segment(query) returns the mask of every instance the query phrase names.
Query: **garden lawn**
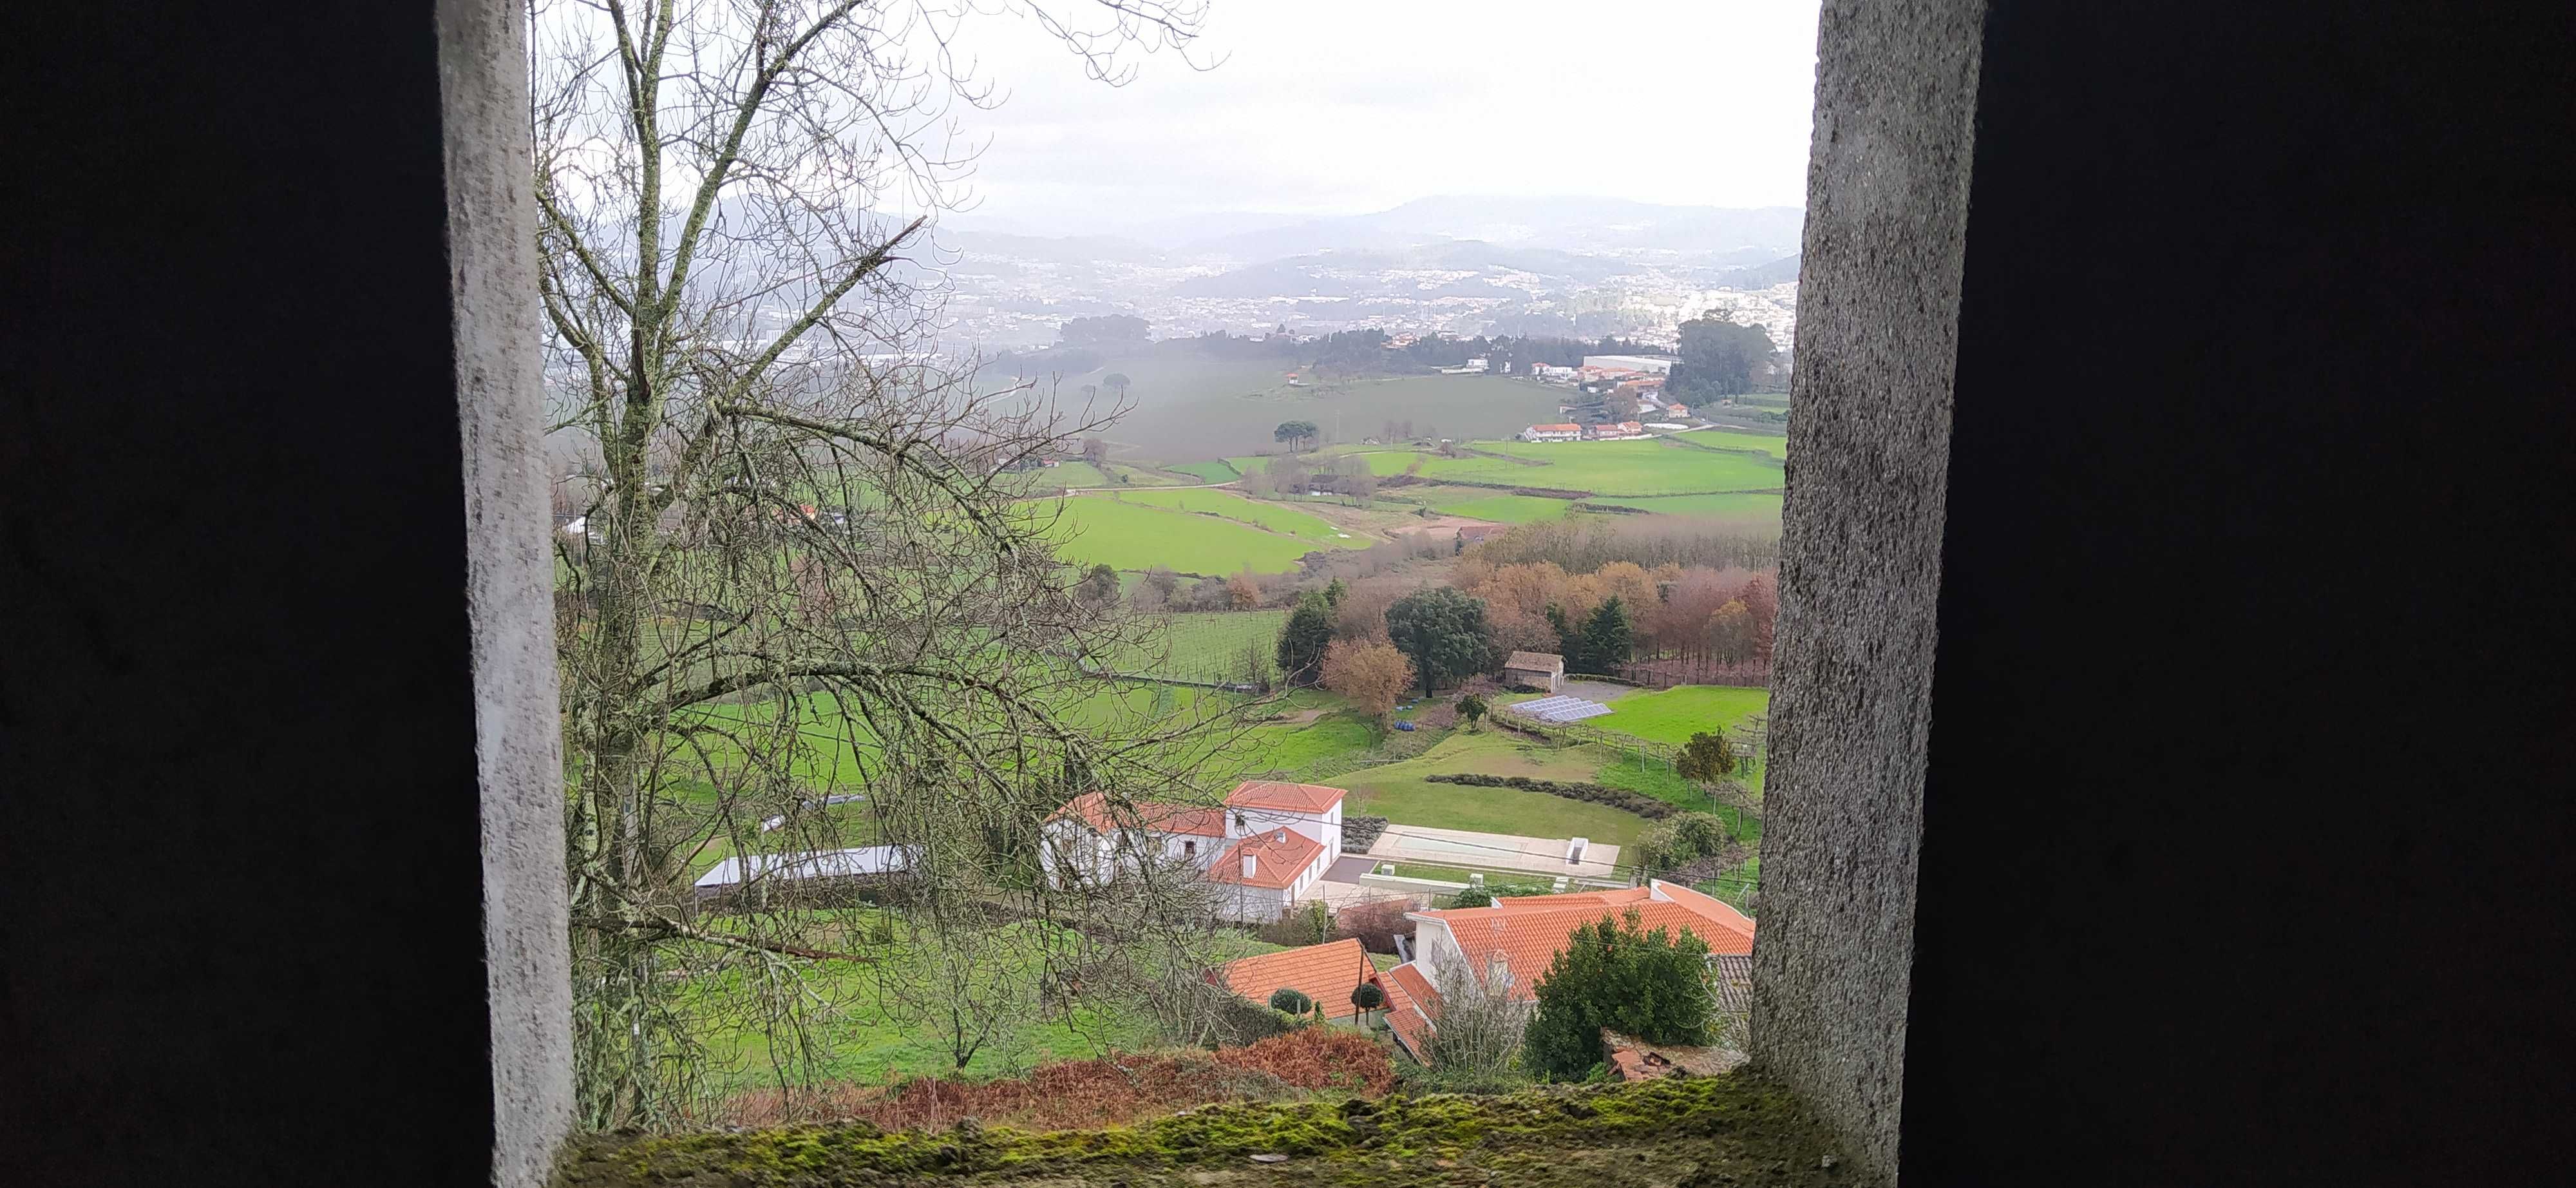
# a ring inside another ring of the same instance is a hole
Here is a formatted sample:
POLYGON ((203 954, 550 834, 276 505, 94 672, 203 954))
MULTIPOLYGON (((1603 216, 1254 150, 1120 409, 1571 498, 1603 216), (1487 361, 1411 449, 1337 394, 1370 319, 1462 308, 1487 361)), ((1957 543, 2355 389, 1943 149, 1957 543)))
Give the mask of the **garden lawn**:
POLYGON ((1721 733, 1750 715, 1767 714, 1769 690, 1761 688, 1692 685, 1650 693, 1633 694, 1609 703, 1613 712, 1587 720, 1586 724, 1676 746, 1685 745, 1694 732, 1721 733))
POLYGON ((1595 782, 1599 759, 1532 744, 1490 726, 1479 733, 1456 732, 1418 758, 1344 774, 1335 783, 1352 791, 1348 813, 1385 816, 1396 823, 1550 838, 1579 836, 1621 846, 1633 844, 1648 820, 1617 808, 1522 789, 1434 783, 1422 778, 1427 775, 1465 773, 1526 776, 1570 782, 1595 782))

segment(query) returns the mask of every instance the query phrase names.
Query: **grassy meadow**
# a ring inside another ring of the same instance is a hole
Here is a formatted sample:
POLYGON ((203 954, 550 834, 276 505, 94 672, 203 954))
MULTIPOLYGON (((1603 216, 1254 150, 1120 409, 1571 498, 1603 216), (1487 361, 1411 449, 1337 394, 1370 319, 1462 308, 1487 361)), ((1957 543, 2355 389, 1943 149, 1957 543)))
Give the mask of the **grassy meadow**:
POLYGON ((1590 491, 1597 495, 1661 496, 1742 491, 1777 491, 1785 481, 1780 461, 1765 454, 1695 449, 1656 439, 1603 442, 1517 443, 1477 442, 1475 448, 1504 456, 1433 459, 1420 472, 1428 478, 1590 491))
POLYGON ((1721 733, 1751 715, 1768 714, 1768 689, 1724 686, 1681 686, 1657 692, 1630 694, 1609 703, 1612 713, 1589 719, 1586 724, 1676 746, 1684 745, 1695 732, 1721 733))
MULTIPOLYGON (((1047 505, 1061 510, 1050 531, 1060 558, 1077 565, 1105 564, 1117 570, 1141 570, 1165 565, 1180 573, 1221 577, 1249 568, 1261 573, 1294 569, 1305 553, 1332 546, 1321 540, 1269 530, 1244 521, 1162 507, 1128 498, 1133 493, 1121 492, 1118 497, 1082 496, 1047 505)), ((1213 492, 1175 492, 1208 495, 1213 492)))

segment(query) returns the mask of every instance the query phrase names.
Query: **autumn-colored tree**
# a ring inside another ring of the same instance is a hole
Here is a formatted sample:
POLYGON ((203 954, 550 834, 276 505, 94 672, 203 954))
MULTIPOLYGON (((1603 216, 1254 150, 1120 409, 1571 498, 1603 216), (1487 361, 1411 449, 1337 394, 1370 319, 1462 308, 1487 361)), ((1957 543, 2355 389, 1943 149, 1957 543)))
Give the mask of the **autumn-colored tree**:
POLYGON ((1357 709, 1373 718, 1383 730, 1391 721, 1391 715, 1400 696, 1412 685, 1415 675, 1413 664, 1391 644, 1338 639, 1327 648, 1323 668, 1324 687, 1345 697, 1357 709))
POLYGON ((1227 580, 1225 586, 1226 595, 1231 609, 1241 611, 1256 609, 1261 603, 1261 588, 1249 573, 1237 573, 1227 580))
POLYGON ((1711 614, 1706 627, 1707 646, 1711 656, 1724 663, 1739 663, 1752 655, 1751 614, 1745 602, 1739 598, 1726 603, 1711 614))
POLYGON ((1108 444, 1104 439, 1095 436, 1083 439, 1082 444, 1083 460, 1094 467, 1102 469, 1105 476, 1109 453, 1108 444))
POLYGON ((1749 580, 1741 596, 1749 612, 1748 633, 1751 653, 1754 659, 1767 664, 1773 659, 1774 629, 1778 607, 1776 581, 1769 573, 1759 573, 1749 580))

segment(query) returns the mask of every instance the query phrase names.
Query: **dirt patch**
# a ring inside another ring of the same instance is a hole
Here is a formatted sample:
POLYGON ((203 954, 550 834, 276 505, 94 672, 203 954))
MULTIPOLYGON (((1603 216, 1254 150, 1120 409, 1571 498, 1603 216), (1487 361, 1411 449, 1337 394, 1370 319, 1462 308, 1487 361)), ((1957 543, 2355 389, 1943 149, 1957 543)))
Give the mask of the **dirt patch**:
POLYGON ((1394 534, 1408 536, 1426 532, 1454 533, 1459 528, 1478 526, 1496 526, 1499 522, 1456 515, 1441 515, 1408 521, 1404 526, 1393 530, 1394 534))
POLYGON ((1327 714, 1328 710, 1321 708, 1313 708, 1270 718, 1271 723, 1287 725, 1300 726, 1311 724, 1327 714))

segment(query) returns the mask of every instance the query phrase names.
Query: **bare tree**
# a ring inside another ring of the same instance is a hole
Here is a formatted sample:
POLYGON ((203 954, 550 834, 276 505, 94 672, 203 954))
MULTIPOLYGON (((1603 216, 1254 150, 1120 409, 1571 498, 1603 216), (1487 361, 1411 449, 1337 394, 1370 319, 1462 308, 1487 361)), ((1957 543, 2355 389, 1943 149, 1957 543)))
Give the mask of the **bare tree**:
MULTIPOLYGON (((747 1051, 783 1087, 809 1079, 823 1055, 813 1021, 850 1009, 853 970, 889 985, 966 960, 994 908, 1059 925, 1098 905, 1058 901, 1026 872, 1036 821, 1076 786, 1113 797, 1188 795, 1195 733, 1166 716, 1072 723, 1059 710, 1088 690, 1072 657, 1108 650, 1141 627, 1111 606, 1078 600, 1051 553, 1048 505, 1015 502, 1017 467, 1105 424, 1116 409, 1068 415, 1027 389, 990 390, 930 353, 937 272, 914 266, 925 227, 967 164, 950 113, 992 103, 992 90, 957 67, 951 43, 974 6, 850 0, 669 0, 530 6, 534 171, 549 379, 561 422, 599 455, 580 547, 561 547, 568 837, 575 952, 576 1084, 586 1124, 665 1126, 721 1086, 710 1047, 747 1051), (900 848, 907 937, 876 916, 797 896, 753 894, 723 917, 694 914, 689 877, 719 857, 829 850, 868 839, 900 848), (865 788, 864 805, 832 805, 832 788, 865 788)), ((1123 81, 1121 49, 1187 43, 1202 19, 1196 0, 1070 0, 1027 10, 1100 80, 1123 81)), ((1080 945, 1019 950, 1048 970, 1080 945)), ((951 1046, 971 1059, 972 1027, 960 1024, 951 1046)), ((1017 1003, 1019 979, 982 983, 1017 1003)))
POLYGON ((1463 1090, 1496 1090, 1526 1081, 1520 1070, 1520 1056, 1532 1010, 1531 1004, 1513 997, 1511 975, 1498 958, 1481 970, 1453 961, 1438 970, 1442 991, 1433 1015, 1434 1029, 1427 1042, 1425 1055, 1444 1085, 1463 1090))

